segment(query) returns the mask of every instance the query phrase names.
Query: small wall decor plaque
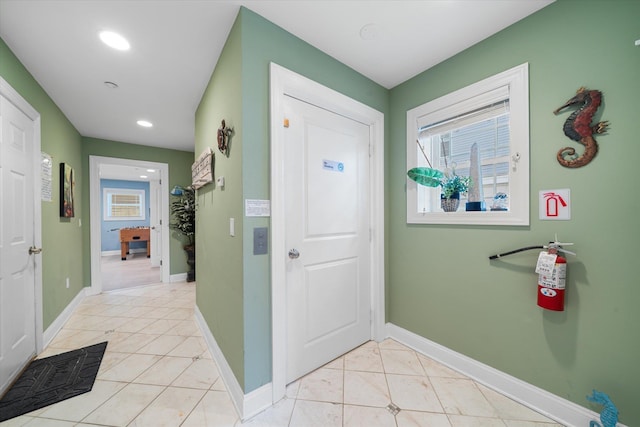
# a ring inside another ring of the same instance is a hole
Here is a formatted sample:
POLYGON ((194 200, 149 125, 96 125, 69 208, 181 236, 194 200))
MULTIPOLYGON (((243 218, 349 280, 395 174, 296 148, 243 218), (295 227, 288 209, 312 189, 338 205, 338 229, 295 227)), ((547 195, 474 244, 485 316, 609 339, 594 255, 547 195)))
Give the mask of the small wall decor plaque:
POLYGON ((233 128, 226 127, 224 118, 221 123, 221 127, 217 130, 217 140, 219 151, 227 157, 229 156, 229 138, 233 132, 233 128))
POLYGON ((213 181, 214 157, 213 150, 208 146, 192 165, 192 188, 197 189, 213 181))

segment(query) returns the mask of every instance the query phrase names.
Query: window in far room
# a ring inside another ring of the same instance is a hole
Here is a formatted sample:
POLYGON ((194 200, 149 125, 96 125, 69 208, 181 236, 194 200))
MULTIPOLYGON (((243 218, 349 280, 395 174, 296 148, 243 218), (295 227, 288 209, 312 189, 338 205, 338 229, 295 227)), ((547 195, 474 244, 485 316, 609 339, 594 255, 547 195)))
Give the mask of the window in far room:
POLYGON ((129 220, 146 220, 145 209, 145 190, 123 189, 105 188, 103 191, 104 221, 129 220))

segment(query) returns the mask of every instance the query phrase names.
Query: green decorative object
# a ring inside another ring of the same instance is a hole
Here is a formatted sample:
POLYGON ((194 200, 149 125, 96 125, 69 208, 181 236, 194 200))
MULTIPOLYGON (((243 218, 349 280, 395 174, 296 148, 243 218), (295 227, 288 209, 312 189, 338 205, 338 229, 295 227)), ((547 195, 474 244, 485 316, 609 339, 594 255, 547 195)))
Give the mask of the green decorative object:
POLYGON ((454 171, 453 173, 440 181, 440 185, 442 186, 442 198, 451 198, 453 194, 458 193, 463 194, 467 192, 472 181, 470 177, 456 175, 454 171))
POLYGON ((441 185, 441 180, 444 176, 442 172, 436 169, 428 167, 417 167, 410 169, 407 173, 408 177, 412 180, 419 184, 430 187, 437 187, 441 185))

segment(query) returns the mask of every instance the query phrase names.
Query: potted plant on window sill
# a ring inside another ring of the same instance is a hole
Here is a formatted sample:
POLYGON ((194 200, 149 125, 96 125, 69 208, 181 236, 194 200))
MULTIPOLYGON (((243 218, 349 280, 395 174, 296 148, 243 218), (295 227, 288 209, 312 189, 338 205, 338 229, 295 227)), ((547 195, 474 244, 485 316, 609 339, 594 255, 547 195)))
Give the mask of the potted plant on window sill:
POLYGON ((172 221, 169 226, 178 233, 186 237, 188 243, 183 247, 187 255, 187 263, 189 267, 187 274, 187 282, 191 282, 195 281, 195 217, 196 213, 195 190, 191 187, 183 187, 175 186, 170 194, 176 198, 171 204, 172 221))
POLYGON ((456 175, 455 172, 450 175, 448 175, 441 179, 440 184, 442 188, 441 199, 441 206, 444 212, 454 212, 458 209, 460 201, 460 195, 464 194, 468 191, 471 179, 470 178, 456 175))

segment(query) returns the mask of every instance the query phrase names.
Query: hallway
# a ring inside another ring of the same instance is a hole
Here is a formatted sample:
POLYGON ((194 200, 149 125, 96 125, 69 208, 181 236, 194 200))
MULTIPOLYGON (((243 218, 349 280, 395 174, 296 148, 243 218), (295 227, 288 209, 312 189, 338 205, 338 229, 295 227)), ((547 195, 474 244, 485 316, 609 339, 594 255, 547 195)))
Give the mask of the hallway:
POLYGON ((120 254, 105 256, 101 256, 100 261, 102 285, 103 292, 118 290, 152 284, 161 282, 161 274, 160 267, 152 267, 151 262, 145 253, 132 253, 127 256, 127 261, 122 261, 120 254))
POLYGON ((334 426, 393 427, 485 427, 550 427, 558 424, 419 354, 390 339, 381 343, 369 342, 295 382, 287 388, 287 398, 245 423, 241 423, 200 331, 194 322, 195 284, 180 282, 121 290, 86 298, 40 357, 44 357, 105 341, 109 342, 96 382, 91 392, 1 423, 1 427, 28 426, 38 427, 107 426, 155 427, 165 426, 208 427, 260 426, 265 427, 330 427, 334 426))

